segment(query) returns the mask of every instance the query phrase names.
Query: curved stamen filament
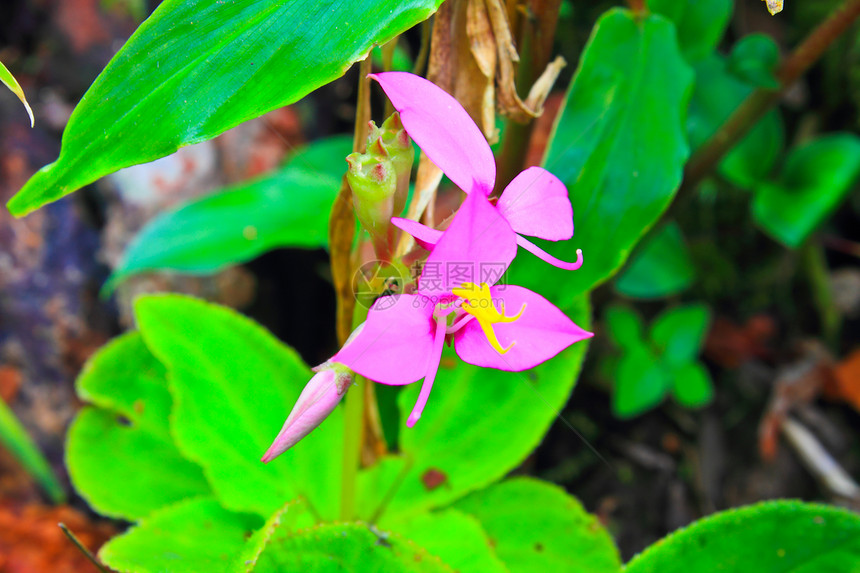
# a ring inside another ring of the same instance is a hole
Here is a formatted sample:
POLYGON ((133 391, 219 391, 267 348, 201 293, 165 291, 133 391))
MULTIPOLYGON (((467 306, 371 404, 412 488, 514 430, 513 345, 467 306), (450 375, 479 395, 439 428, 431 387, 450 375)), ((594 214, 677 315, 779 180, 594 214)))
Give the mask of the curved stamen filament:
MULTIPOLYGON (((497 309, 492 300, 489 287, 485 282, 478 285, 474 283, 463 283, 459 289, 452 289, 452 293, 464 299, 461 308, 467 313, 477 319, 480 326, 490 345, 500 354, 506 354, 517 342, 513 341, 506 347, 502 347, 493 328, 493 324, 514 322, 521 317, 526 307, 525 303, 515 316, 505 316, 504 302, 500 302, 501 310, 497 309)), ((463 324, 457 323, 457 330, 463 324)))

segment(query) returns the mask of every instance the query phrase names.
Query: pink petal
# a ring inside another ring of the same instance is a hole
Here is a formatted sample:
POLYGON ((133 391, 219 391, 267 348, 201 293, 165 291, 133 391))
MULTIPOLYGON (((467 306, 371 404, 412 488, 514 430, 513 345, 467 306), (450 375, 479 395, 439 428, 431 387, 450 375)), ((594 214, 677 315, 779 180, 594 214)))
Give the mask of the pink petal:
POLYGON ((482 189, 485 194, 489 194, 495 183, 495 161, 489 145, 478 127, 456 99, 431 82, 416 75, 404 72, 388 72, 369 75, 377 80, 396 109, 407 132, 431 161, 445 173, 459 188, 468 193, 475 187, 482 189))
POLYGON ((577 259, 573 262, 568 262, 558 259, 540 248, 520 235, 516 235, 516 243, 539 258, 552 265, 565 270, 577 270, 582 266, 583 260, 581 248, 576 250, 577 259))
POLYGON ((367 320, 359 332, 331 359, 342 364, 373 381, 391 385, 411 384, 425 376, 434 345, 435 322, 432 317, 434 306, 427 298, 420 295, 401 294, 383 297, 377 300, 369 310, 367 320))
POLYGON ((418 282, 419 292, 427 296, 441 297, 466 282, 495 284, 510 264, 516 254, 516 235, 499 212, 482 193, 469 194, 449 225, 435 245, 425 264, 418 282))
POLYGON ((412 220, 398 217, 392 217, 391 223, 412 236, 420 246, 428 250, 432 249, 442 235, 443 231, 432 228, 412 220))
POLYGON ((270 447, 263 456, 261 461, 267 463, 292 447, 322 423, 335 408, 342 398, 352 380, 351 373, 339 373, 334 369, 325 369, 314 375, 305 387, 279 433, 270 447))
POLYGON ((433 349, 431 358, 428 363, 428 369, 424 378, 417 402, 407 420, 407 426, 412 427, 420 419, 429 397, 441 359, 445 338, 447 326, 447 321, 443 319, 438 319, 436 325, 433 349))
POLYGON ((594 336, 573 323, 564 313, 543 297, 523 287, 508 285, 498 285, 490 289, 494 303, 500 311, 502 305, 497 301, 503 301, 506 315, 511 316, 519 312, 524 303, 527 307, 517 322, 497 323, 493 327, 502 348, 515 341, 514 346, 505 354, 501 355, 489 344, 477 320, 472 320, 454 335, 455 349, 461 359, 474 365, 508 371, 522 371, 533 367, 551 358, 572 344, 594 336))
POLYGON ((530 167, 519 174, 506 188, 498 200, 497 207, 505 217, 515 232, 554 241, 571 239, 574 231, 572 206, 565 185, 554 175, 541 167, 530 167))

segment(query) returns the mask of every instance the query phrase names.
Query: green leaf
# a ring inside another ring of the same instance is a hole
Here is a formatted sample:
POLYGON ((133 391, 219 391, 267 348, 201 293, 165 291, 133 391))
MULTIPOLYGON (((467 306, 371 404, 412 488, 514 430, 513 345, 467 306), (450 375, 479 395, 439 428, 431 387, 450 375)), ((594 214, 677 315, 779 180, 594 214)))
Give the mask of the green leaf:
POLYGON ((263 527, 259 529, 250 537, 240 553, 236 555, 234 571, 250 572, 254 570, 259 556, 266 547, 273 535, 281 528, 281 533, 312 527, 317 522, 310 512, 307 503, 303 500, 296 500, 287 503, 280 509, 269 517, 263 527))
POLYGON ((860 573, 860 518, 856 514, 829 506, 790 501, 775 501, 717 513, 676 532, 648 548, 628 563, 624 573, 701 573, 717 571, 724 573, 747 573, 753 571, 773 573, 860 573))
POLYGON ((18 98, 24 106, 30 119, 31 127, 34 127, 34 116, 32 110, 20 85, 11 73, 1 61, 0 64, 0 81, 10 89, 18 98))
POLYGON ((643 345, 639 345, 626 350, 619 361, 616 373, 615 387, 612 397, 612 410, 614 415, 620 418, 630 418, 638 415, 658 405, 664 398, 669 388, 669 381, 659 360, 648 348, 643 345))
POLYGON ((523 573, 539 571, 575 571, 579 573, 619 573, 621 565, 619 555, 611 537, 594 516, 585 512, 580 503, 557 486, 531 478, 514 478, 475 493, 457 502, 456 508, 474 516, 480 521, 492 541, 498 555, 512 573, 523 573))
POLYGON ((791 248, 798 248, 806 239, 837 207, 854 187, 860 172, 860 137, 845 133, 825 136, 791 151, 779 176, 775 181, 763 184, 756 191, 753 203, 753 214, 757 224, 776 239, 791 248))
POLYGON ((454 573, 452 569, 422 548, 396 534, 386 534, 373 532, 366 524, 342 523, 319 525, 315 527, 294 532, 286 528, 277 528, 258 557, 253 573, 274 573, 306 571, 316 573, 331 573, 349 571, 365 573, 454 573))
POLYGON ((41 169, 8 204, 10 212, 20 217, 118 169, 166 156, 183 146, 210 139, 230 128, 273 109, 295 102, 315 89, 341 76, 351 64, 366 56, 374 44, 381 44, 433 14, 442 0, 359 0, 346 3, 333 0, 231 0, 165 0, 134 34, 91 86, 73 113, 65 131, 59 160, 41 169))
POLYGON ((241 551, 249 535, 262 525, 262 520, 256 516, 231 512, 224 509, 213 498, 201 498, 186 501, 159 510, 123 534, 110 540, 99 552, 100 559, 111 568, 120 572, 151 573, 169 572, 174 573, 217 573, 233 571, 232 564, 236 554, 241 551))
POLYGON ((708 371, 700 362, 692 362, 679 367, 672 372, 673 384, 672 392, 676 400, 683 406, 690 408, 696 408, 709 404, 713 398, 713 386, 708 371))
POLYGON ((670 203, 681 181, 683 166, 689 153, 683 130, 683 119, 692 83, 692 74, 679 52, 672 24, 660 16, 637 17, 627 10, 612 9, 600 18, 586 47, 548 146, 544 165, 567 185, 573 206, 577 233, 572 240, 556 244, 541 242, 542 246, 559 258, 572 260, 577 246, 582 248, 585 263, 575 272, 554 269, 536 272, 537 266, 546 267, 545 263, 527 254, 521 256, 511 272, 517 283, 536 290, 551 300, 562 305, 577 295, 588 291, 607 279, 619 269, 640 237, 650 228, 670 203))
POLYGON ((618 292, 628 297, 645 299, 664 297, 682 292, 692 284, 695 278, 695 269, 678 225, 673 221, 667 224, 644 243, 615 282, 615 287, 618 292))
MULTIPOLYGON (((558 417, 573 388, 587 347, 587 343, 579 342, 533 370, 516 373, 476 367, 462 362, 450 351, 446 351, 429 401, 419 422, 410 429, 404 423, 416 401, 420 384, 406 386, 399 396, 401 414, 400 445, 401 456, 389 458, 363 475, 360 486, 359 513, 363 518, 371 518, 384 500, 385 517, 389 518, 447 505, 470 492, 495 482, 519 464, 535 449, 550 426, 558 417)), ((586 298, 581 297, 573 314, 574 321, 584 328, 589 329, 589 311, 586 298)))
POLYGON ((51 467, 16 416, 3 399, 0 397, 0 441, 14 456, 49 496, 54 503, 62 503, 66 497, 65 492, 55 475, 51 467))
POLYGON ((498 539, 490 540, 478 520, 472 516, 457 510, 448 508, 439 512, 420 513, 402 521, 388 522, 391 530, 422 547, 429 553, 438 557, 453 569, 462 573, 509 573, 509 570, 496 554, 494 550, 498 545, 498 539))
POLYGON ((696 359, 701 349, 710 319, 710 311, 706 306, 697 304, 677 307, 662 313, 653 323, 651 329, 651 338, 663 362, 669 366, 678 367, 686 364, 696 359))
POLYGON ((764 34, 750 34, 737 42, 732 49, 727 62, 727 68, 732 74, 753 86, 771 89, 776 89, 780 88, 780 83, 776 77, 775 72, 779 63, 779 48, 771 37, 764 34))
POLYGON ((146 344, 167 368, 174 398, 172 428, 181 452, 201 465, 219 501, 230 510, 253 512, 266 518, 290 500, 304 495, 317 516, 332 519, 337 515, 341 476, 342 414, 337 408, 324 423, 296 446, 267 466, 259 460, 277 434, 311 374, 298 355, 254 322, 229 309, 184 296, 161 295, 138 298, 135 307, 135 314, 146 344))
POLYGON ((660 14, 673 21, 676 27, 678 38, 682 53, 689 62, 697 62, 712 53, 723 36, 729 23, 733 6, 732 0, 648 0, 647 5, 651 11, 660 14))
POLYGON ((230 265, 245 262, 275 247, 296 247, 315 248, 327 246, 328 226, 331 205, 340 189, 339 172, 343 172, 343 159, 352 147, 351 138, 338 137, 333 141, 321 142, 332 157, 322 172, 314 167, 317 159, 312 152, 301 155, 279 170, 255 180, 191 202, 160 214, 146 224, 131 242, 105 288, 109 290, 129 276, 146 271, 167 270, 199 274, 213 273, 230 265))
POLYGON ((184 458, 177 448, 169 431, 168 418, 172 402, 167 385, 165 370, 146 348, 139 333, 133 332, 122 336, 109 343, 89 360, 77 381, 78 396, 96 406, 82 408, 69 430, 66 448, 66 462, 72 483, 84 499, 101 514, 133 520, 147 516, 155 510, 188 497, 209 494, 210 490, 200 467, 184 458))
POLYGON ((607 328, 607 333, 615 345, 621 348, 629 348, 643 344, 643 338, 644 326, 640 317, 634 310, 628 307, 620 305, 612 305, 605 311, 604 318, 607 328))
MULTIPOLYGON (((715 54, 696 64, 696 82, 688 113, 687 130, 691 146, 695 150, 714 134, 752 91, 753 87, 737 78, 727 71, 725 59, 715 54)), ((769 175, 782 151, 784 132, 780 117, 775 111, 767 114, 750 131, 725 157, 719 164, 719 172, 734 184, 746 189, 752 189, 769 175)))

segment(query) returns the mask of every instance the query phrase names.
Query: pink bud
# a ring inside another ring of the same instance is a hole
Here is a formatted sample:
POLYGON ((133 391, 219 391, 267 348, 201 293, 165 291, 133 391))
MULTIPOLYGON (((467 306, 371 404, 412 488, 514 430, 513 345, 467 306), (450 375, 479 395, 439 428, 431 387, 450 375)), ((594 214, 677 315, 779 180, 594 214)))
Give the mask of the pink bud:
POLYGON ((353 381, 354 373, 341 364, 328 362, 314 369, 317 372, 306 385, 282 428, 273 443, 260 460, 267 463, 292 447, 323 422, 326 417, 333 411, 353 381))

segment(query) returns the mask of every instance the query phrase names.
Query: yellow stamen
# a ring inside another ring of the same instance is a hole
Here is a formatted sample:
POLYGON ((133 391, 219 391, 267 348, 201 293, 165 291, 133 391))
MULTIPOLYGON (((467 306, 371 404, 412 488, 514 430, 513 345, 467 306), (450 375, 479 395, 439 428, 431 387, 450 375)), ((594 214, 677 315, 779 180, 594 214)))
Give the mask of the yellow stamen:
POLYGON ((500 354, 505 354, 517 343, 513 341, 506 347, 502 347, 493 329, 493 324, 514 322, 520 318, 526 307, 525 303, 515 316, 505 316, 504 302, 501 303, 501 310, 497 309, 493 303, 489 287, 486 283, 477 284, 473 283, 463 283, 460 288, 452 289, 452 293, 463 298, 462 309, 469 314, 475 317, 491 346, 500 354))

